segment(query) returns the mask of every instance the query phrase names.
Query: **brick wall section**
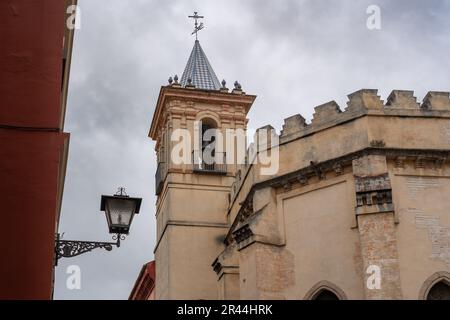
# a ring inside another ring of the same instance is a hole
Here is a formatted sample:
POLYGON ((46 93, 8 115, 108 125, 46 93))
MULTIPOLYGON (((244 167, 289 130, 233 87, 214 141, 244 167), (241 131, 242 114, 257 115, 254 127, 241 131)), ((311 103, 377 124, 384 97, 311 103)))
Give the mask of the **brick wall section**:
MULTIPOLYGON (((394 218, 393 213, 382 213, 363 215, 358 216, 358 229, 360 234, 361 250, 365 271, 371 264, 380 267, 381 273, 381 289, 370 289, 365 285, 365 289, 366 299, 402 299, 400 280, 400 275, 398 261, 397 243, 394 218)), ((364 280, 366 285, 367 278, 371 275, 364 272, 364 280)))
POLYGON ((294 255, 282 247, 277 247, 256 242, 251 245, 241 250, 239 263, 241 271, 240 285, 241 299, 256 299, 260 300, 273 299, 284 299, 286 298, 283 292, 287 287, 295 285, 294 255), (252 273, 246 272, 251 270, 256 271, 252 273))
POLYGON ((370 198, 369 201, 358 201, 356 209, 362 259, 365 272, 371 265, 379 266, 381 274, 381 287, 378 289, 369 288, 366 283, 372 273, 363 273, 364 284, 366 299, 402 299, 399 267, 394 209, 391 198, 379 195, 391 194, 391 186, 387 167, 386 158, 382 156, 370 155, 353 160, 353 171, 355 178, 355 189, 357 193, 356 197, 364 197, 368 193, 370 198), (370 201, 374 196, 374 202, 370 201), (364 180, 364 184, 359 182, 364 180))

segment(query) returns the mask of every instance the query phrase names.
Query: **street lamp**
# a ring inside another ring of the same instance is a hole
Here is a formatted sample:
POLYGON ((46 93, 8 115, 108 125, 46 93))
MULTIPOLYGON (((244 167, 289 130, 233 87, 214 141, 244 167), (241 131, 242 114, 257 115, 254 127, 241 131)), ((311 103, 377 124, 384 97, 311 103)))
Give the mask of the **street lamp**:
POLYGON ((125 193, 125 188, 120 187, 115 195, 102 195, 100 210, 105 212, 106 217, 110 234, 114 234, 112 238, 117 242, 102 242, 88 241, 66 240, 61 240, 59 233, 56 235, 55 246, 56 259, 55 264, 57 266, 58 259, 62 257, 74 257, 97 248, 102 248, 108 251, 111 251, 114 245, 120 248, 120 241, 125 239, 125 235, 128 235, 132 220, 135 214, 139 213, 142 200, 143 199, 130 197, 125 193))
POLYGON ((139 213, 142 198, 132 198, 125 194, 124 188, 119 188, 118 192, 113 196, 102 195, 101 200, 101 206, 100 210, 105 212, 108 224, 109 229, 109 233, 114 234, 128 234, 131 223, 135 213, 139 213))

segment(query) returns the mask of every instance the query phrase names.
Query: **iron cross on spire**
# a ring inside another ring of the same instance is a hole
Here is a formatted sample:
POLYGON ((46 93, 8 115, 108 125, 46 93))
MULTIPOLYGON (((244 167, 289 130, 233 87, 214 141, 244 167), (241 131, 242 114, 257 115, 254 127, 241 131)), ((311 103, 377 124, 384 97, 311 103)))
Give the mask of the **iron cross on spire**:
POLYGON ((199 17, 198 12, 194 12, 194 15, 190 16, 187 17, 192 18, 195 20, 195 24, 194 31, 190 34, 195 34, 196 38, 197 41, 198 39, 198 34, 197 36, 198 31, 202 30, 204 26, 203 23, 198 24, 198 19, 200 19, 204 18, 204 16, 200 16, 199 17))

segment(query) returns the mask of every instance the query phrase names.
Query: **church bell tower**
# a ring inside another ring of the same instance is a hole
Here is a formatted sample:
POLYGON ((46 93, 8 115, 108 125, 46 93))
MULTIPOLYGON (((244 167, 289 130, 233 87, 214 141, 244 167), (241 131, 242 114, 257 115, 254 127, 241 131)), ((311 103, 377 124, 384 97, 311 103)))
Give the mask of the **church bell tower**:
POLYGON ((211 266, 214 260, 224 248, 223 240, 230 224, 228 217, 229 196, 237 169, 235 151, 232 157, 226 155, 225 148, 218 148, 219 143, 226 146, 227 130, 246 130, 246 116, 256 97, 243 92, 239 83, 235 82, 233 91, 227 90, 225 80, 220 83, 197 38, 197 32, 203 28, 203 24, 196 21, 202 17, 194 14, 196 40, 181 79, 176 76, 169 79, 169 85, 161 87, 149 134, 150 138, 156 142, 157 168, 155 178, 157 237, 155 250, 156 270, 156 299, 218 299, 217 277, 211 266), (213 144, 213 161, 203 160, 204 151, 213 144), (222 135, 223 139, 215 139, 216 135, 205 140, 204 133, 209 130, 222 135))

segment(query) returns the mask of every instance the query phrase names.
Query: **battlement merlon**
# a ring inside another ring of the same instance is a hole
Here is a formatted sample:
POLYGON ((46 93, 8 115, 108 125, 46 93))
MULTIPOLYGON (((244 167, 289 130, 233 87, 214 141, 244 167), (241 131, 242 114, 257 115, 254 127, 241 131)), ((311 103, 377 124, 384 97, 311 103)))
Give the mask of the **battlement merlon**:
POLYGON ((432 91, 434 92, 428 92, 423 101, 421 108, 427 110, 450 110, 450 105, 449 92, 436 92, 432 91))
POLYGON ((305 118, 300 115, 301 114, 297 114, 292 116, 285 119, 284 120, 283 129, 282 127, 281 135, 288 135, 292 133, 299 132, 297 131, 301 130, 307 126, 305 118))

